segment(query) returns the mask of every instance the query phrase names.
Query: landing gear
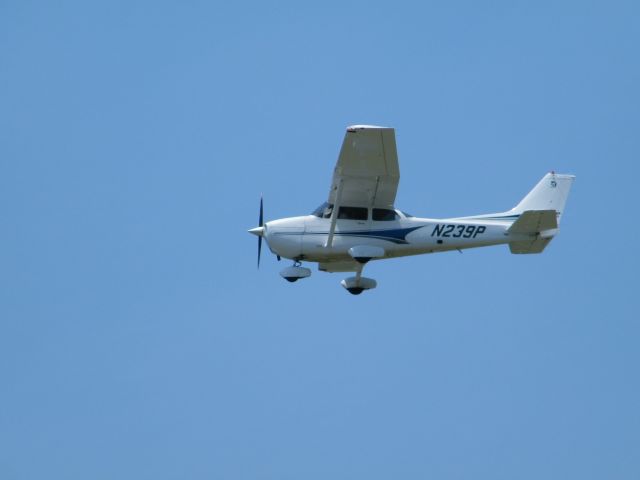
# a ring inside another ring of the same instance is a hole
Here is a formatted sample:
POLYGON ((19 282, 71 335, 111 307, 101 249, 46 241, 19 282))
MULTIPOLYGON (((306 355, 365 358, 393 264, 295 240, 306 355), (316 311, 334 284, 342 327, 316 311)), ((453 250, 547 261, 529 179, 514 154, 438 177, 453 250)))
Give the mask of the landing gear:
POLYGON ((384 249, 380 247, 365 245, 351 247, 348 251, 349 255, 353 258, 359 263, 364 265, 371 260, 375 258, 380 258, 384 257, 385 253, 384 249))
POLYGON ((301 261, 295 260, 293 266, 281 270, 280 275, 286 280, 292 283, 300 279, 309 277, 311 274, 311 270, 307 268, 301 266, 301 261))
POLYGON ((353 247, 349 248, 348 252, 351 257, 359 264, 357 268, 355 276, 342 280, 341 284, 347 291, 353 295, 360 295, 363 291, 375 288, 378 284, 374 279, 363 277, 362 272, 364 267, 370 260, 378 258, 384 258, 385 252, 383 248, 369 245, 358 245, 353 247))
POLYGON ((364 288, 360 287, 350 287, 352 288, 347 288, 348 292, 354 295, 358 295, 362 293, 364 290, 364 288))
POLYGON ((362 266, 357 272, 356 276, 347 278, 341 281, 341 285, 350 293, 353 295, 359 295, 364 291, 376 288, 377 283, 373 278, 362 277, 362 266))

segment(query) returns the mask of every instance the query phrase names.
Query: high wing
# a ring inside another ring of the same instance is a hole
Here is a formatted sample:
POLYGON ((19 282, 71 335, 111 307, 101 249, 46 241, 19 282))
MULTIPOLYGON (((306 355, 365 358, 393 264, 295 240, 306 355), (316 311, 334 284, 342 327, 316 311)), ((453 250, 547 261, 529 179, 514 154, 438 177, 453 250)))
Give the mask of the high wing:
POLYGON ((395 132, 393 128, 363 125, 348 126, 334 172, 328 202, 335 206, 344 205, 362 207, 393 208, 400 177, 395 138, 395 132))

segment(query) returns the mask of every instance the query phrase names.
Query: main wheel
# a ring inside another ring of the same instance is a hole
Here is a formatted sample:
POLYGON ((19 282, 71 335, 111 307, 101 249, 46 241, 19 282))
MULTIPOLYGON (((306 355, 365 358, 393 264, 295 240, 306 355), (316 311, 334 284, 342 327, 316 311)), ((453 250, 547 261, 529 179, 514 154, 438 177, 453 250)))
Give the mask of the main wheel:
POLYGON ((358 295, 362 293, 365 289, 364 288, 356 287, 350 287, 352 288, 347 288, 348 292, 354 295, 358 295))

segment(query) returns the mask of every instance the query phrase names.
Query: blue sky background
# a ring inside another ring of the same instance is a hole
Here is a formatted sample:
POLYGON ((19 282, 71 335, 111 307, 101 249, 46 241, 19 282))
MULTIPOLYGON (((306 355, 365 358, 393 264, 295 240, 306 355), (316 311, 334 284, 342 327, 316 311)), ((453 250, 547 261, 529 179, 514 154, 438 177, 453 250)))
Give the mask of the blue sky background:
POLYGON ((640 8, 636 2, 308 2, 36 2, 0 1, 0 478, 5 479, 325 479, 329 478, 636 479, 640 476, 640 379, 637 222, 640 139, 640 8), (245 231, 257 224, 259 196, 264 193, 267 220, 307 213, 327 198, 332 171, 347 124, 372 123, 396 127, 402 177, 396 206, 419 216, 441 217, 510 209, 549 169, 577 175, 560 234, 541 256, 514 256, 504 247, 393 260, 369 265, 366 273, 379 281, 378 289, 353 298, 338 285, 344 274, 315 273, 306 281, 288 285, 277 274, 286 265, 267 254, 256 272, 256 239, 245 231))

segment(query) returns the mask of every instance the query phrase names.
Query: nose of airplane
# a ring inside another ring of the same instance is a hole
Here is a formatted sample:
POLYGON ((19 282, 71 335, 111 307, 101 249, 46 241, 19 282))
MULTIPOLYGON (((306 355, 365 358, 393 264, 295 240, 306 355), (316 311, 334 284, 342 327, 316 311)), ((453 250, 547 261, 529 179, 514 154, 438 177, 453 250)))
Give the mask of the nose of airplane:
POLYGON ((264 230, 265 230, 264 226, 260 226, 248 230, 248 232, 260 237, 264 236, 264 230))

